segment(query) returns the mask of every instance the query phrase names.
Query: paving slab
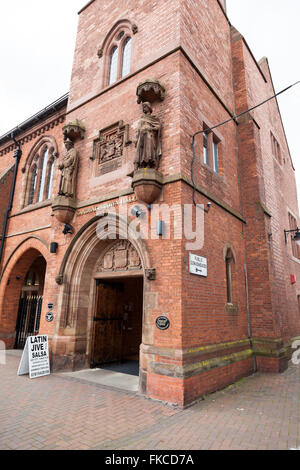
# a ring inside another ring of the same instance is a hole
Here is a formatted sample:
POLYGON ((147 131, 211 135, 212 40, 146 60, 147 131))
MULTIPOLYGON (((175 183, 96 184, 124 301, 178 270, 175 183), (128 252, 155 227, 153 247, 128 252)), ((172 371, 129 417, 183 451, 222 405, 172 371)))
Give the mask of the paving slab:
MULTIPOLYGON (((151 450, 264 449, 277 450, 300 449, 300 366, 292 365, 283 374, 255 374, 207 397, 203 400, 184 410, 168 406, 162 403, 146 399, 130 390, 119 390, 100 383, 98 379, 86 380, 82 378, 85 374, 90 375, 91 371, 82 372, 77 376, 65 374, 56 374, 31 380, 28 376, 16 376, 21 354, 7 353, 6 364, 0 364, 0 450, 40 449, 45 450, 54 449, 61 450, 68 449, 139 450, 151 450)), ((113 371, 106 370, 104 376, 108 377, 113 371)))
POLYGON ((107 386, 110 387, 114 387, 115 389, 124 390, 132 392, 138 392, 139 384, 139 377, 134 375, 117 372, 106 369, 97 368, 93 369, 87 369, 79 371, 74 372, 70 372, 59 374, 62 376, 73 378, 75 378, 89 382, 107 386))

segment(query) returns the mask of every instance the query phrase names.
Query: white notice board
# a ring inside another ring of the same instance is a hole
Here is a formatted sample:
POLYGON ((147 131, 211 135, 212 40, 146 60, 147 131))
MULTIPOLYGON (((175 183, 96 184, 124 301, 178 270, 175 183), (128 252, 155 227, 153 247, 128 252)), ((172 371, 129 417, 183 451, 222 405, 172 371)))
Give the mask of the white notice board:
POLYGON ((193 274, 201 276, 207 277, 207 258, 196 255, 197 254, 190 253, 189 256, 189 261, 190 273, 193 274))
POLYGON ((24 375, 29 373, 29 378, 36 378, 48 375, 50 374, 49 352, 48 341, 48 335, 38 335, 36 336, 29 336, 26 341, 19 367, 17 375, 24 375))

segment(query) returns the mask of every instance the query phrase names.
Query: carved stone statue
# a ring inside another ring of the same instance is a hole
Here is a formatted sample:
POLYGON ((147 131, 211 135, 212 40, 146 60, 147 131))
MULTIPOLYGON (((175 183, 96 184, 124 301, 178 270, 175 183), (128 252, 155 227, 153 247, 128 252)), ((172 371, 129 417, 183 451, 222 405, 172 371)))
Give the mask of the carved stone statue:
POLYGON ((78 154, 74 147, 74 144, 68 137, 65 141, 65 145, 67 152, 64 156, 62 162, 59 166, 59 170, 61 170, 61 176, 58 195, 70 198, 75 198, 76 194, 76 182, 78 167, 79 159, 78 154))
POLYGON ((134 165, 135 170, 142 168, 153 168, 157 170, 161 156, 161 126, 159 118, 152 116, 152 108, 150 102, 144 102, 142 106, 144 114, 140 120, 138 126, 136 147, 137 147, 136 155, 134 165))

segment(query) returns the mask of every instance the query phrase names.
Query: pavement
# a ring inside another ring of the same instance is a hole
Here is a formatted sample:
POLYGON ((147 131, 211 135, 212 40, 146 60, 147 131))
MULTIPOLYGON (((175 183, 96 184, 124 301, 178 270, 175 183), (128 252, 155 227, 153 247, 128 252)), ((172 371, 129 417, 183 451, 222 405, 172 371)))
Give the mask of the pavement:
POLYGON ((87 449, 118 450, 227 450, 232 449, 275 450, 300 449, 300 366, 292 365, 282 374, 255 374, 239 381, 223 390, 210 395, 189 408, 183 410, 158 402, 146 399, 131 391, 118 390, 96 382, 65 374, 56 374, 31 380, 26 376, 16 376, 20 358, 18 354, 8 352, 5 365, 0 363, 0 450, 7 450, 76 450, 87 449))
POLYGON ((85 381, 91 383, 95 383, 120 390, 130 391, 136 393, 138 392, 139 386, 139 377, 140 376, 122 372, 126 366, 126 364, 122 364, 116 371, 113 367, 111 368, 103 368, 87 369, 79 371, 73 372, 67 372, 60 375, 67 377, 73 378, 85 381))

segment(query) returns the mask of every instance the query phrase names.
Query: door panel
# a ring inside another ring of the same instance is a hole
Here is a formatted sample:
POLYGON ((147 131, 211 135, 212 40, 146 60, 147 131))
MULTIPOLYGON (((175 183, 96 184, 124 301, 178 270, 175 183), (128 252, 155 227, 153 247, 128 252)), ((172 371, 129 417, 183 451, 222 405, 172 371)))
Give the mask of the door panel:
POLYGON ((96 309, 94 319, 94 347, 92 365, 93 366, 116 361, 120 361, 122 358, 122 334, 123 330, 122 299, 123 285, 120 283, 115 283, 102 281, 98 283, 97 290, 97 296, 96 309))

